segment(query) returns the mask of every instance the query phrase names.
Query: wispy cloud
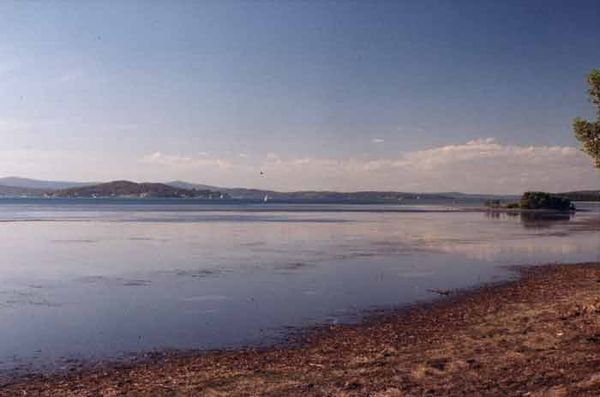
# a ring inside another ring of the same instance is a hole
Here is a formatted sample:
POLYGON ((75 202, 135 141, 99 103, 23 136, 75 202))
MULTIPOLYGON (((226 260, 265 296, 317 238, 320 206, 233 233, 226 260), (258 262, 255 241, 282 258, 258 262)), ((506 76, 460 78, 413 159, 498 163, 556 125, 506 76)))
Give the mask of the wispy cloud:
POLYGON ((221 158, 213 157, 209 157, 207 153, 200 152, 197 157, 191 156, 174 155, 164 154, 160 152, 156 152, 141 158, 140 162, 145 164, 158 165, 170 167, 187 169, 192 168, 201 168, 206 167, 226 169, 233 167, 232 163, 221 158))
POLYGON ((220 186, 242 186, 288 190, 311 189, 359 190, 448 191, 503 193, 518 193, 528 190, 560 191, 597 188, 600 184, 600 175, 588 158, 575 147, 561 146, 527 146, 502 144, 491 137, 462 143, 400 153, 395 156, 376 158, 289 157, 274 153, 244 158, 235 153, 225 156, 210 155, 199 152, 192 155, 170 154, 159 151, 137 158, 126 156, 107 158, 105 153, 34 150, 0 150, 0 169, 3 175, 17 175, 55 179, 103 180, 122 179, 157 181, 180 179, 220 186))
POLYGON ((57 80, 59 84, 64 84, 83 79, 85 77, 85 73, 80 69, 73 69, 71 70, 66 71, 61 75, 59 76, 57 80))
POLYGON ((0 76, 12 73, 18 70, 19 68, 20 63, 16 61, 0 61, 0 76))
POLYGON ((31 122, 22 120, 5 118, 0 118, 0 132, 15 132, 19 131, 26 130, 32 127, 33 123, 31 122))
POLYGON ((385 141, 384 139, 378 138, 373 138, 371 141, 372 143, 377 144, 384 143, 385 141))
POLYGON ((517 193, 527 190, 539 190, 556 191, 595 187, 600 181, 600 176, 593 168, 589 160, 577 148, 562 146, 526 146, 501 144, 492 138, 483 138, 463 143, 401 153, 394 157, 372 159, 346 158, 339 159, 318 157, 285 157, 271 152, 249 165, 235 156, 231 158, 172 156, 158 152, 144 157, 143 162, 168 167, 174 170, 191 170, 210 169, 224 171, 213 175, 225 180, 211 180, 211 183, 263 186, 280 189, 338 189, 342 190, 383 189, 418 191, 450 191, 505 193, 517 193), (256 178, 256 169, 264 170, 266 178, 256 178))
POLYGON ((140 129, 140 125, 136 123, 117 123, 115 124, 110 125, 110 129, 111 128, 118 130, 131 131, 140 129))

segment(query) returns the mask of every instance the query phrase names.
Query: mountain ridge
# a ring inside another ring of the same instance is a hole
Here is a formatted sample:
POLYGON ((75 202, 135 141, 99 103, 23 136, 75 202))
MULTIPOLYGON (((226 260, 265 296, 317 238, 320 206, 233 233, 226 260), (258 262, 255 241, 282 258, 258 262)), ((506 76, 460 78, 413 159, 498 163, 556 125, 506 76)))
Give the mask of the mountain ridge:
POLYGON ((45 191, 40 189, 35 189, 19 187, 0 185, 0 197, 39 197, 44 195, 45 191))
MULTIPOLYGON (((350 192, 341 192, 329 190, 317 190, 281 191, 239 187, 227 188, 204 184, 200 184, 177 180, 162 183, 119 181, 101 183, 61 181, 49 181, 18 177, 5 177, 0 179, 0 196, 28 196, 81 197, 92 196, 112 197, 123 195, 151 197, 202 197, 201 190, 204 195, 214 197, 218 194, 228 198, 248 200, 262 200, 266 197, 271 200, 291 201, 322 202, 388 202, 417 201, 421 202, 446 200, 463 201, 483 201, 491 199, 512 200, 517 199, 519 195, 499 194, 485 194, 454 192, 440 192, 430 193, 367 190, 350 192), (127 188, 114 184, 126 182, 137 186, 131 185, 127 188), (100 186, 99 190, 85 189, 100 186), (117 190, 110 192, 111 186, 117 190), (74 189, 84 189, 78 192, 74 189)), ((581 190, 554 194, 580 201, 600 201, 600 190, 581 190)))
POLYGON ((97 184, 97 182, 74 182, 64 181, 42 180, 13 176, 0 178, 0 185, 8 187, 45 190, 57 190, 90 185, 97 184))

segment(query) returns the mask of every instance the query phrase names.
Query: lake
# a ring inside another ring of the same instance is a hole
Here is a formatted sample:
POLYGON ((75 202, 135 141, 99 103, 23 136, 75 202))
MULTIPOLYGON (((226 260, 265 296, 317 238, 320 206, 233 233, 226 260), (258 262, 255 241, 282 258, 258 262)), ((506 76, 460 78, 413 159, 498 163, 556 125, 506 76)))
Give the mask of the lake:
POLYGON ((74 360, 115 360, 131 353, 170 349, 211 349, 280 342, 292 330, 314 325, 357 321, 367 311, 436 298, 431 289, 462 288, 515 276, 502 266, 600 260, 600 207, 592 204, 578 205, 590 211, 555 217, 494 214, 449 206, 213 203, 175 200, 104 200, 0 199, 0 371, 31 371, 68 366, 74 360))

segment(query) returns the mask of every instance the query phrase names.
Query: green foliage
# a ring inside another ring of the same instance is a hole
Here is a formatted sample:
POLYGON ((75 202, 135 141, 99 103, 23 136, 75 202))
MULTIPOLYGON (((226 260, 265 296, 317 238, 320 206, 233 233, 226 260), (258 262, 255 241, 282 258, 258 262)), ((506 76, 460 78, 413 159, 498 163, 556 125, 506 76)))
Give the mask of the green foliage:
POLYGON ((564 211, 575 210, 574 206, 569 199, 543 192, 525 192, 521 198, 518 206, 523 209, 548 209, 564 211))
POLYGON ((590 86, 589 93, 592 102, 598 109, 598 117, 600 121, 600 69, 594 69, 588 76, 587 81, 590 86))
POLYGON ((520 204, 518 203, 511 203, 507 204, 506 208, 509 209, 518 209, 520 208, 520 204))
POLYGON ((593 158, 595 166, 600 168, 600 69, 595 69, 588 75, 587 80, 590 87, 588 92, 592 103, 594 104, 597 109, 597 117, 596 121, 588 121, 577 117, 573 122, 573 128, 576 138, 581 142, 582 150, 593 158))

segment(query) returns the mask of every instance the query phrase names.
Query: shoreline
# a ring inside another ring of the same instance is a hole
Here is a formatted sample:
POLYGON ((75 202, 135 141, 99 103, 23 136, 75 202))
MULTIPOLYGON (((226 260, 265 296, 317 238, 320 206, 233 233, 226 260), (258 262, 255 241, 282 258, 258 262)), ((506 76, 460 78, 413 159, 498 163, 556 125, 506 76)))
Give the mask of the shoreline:
POLYGON ((321 326, 307 331, 298 343, 266 348, 213 351, 197 353, 163 353, 139 362, 121 363, 62 374, 46 375, 35 374, 16 378, 0 387, 0 396, 28 395, 103 396, 128 395, 196 395, 219 396, 225 395, 392 396, 431 395, 600 395, 600 263, 512 267, 520 273, 520 278, 453 292, 447 297, 368 315, 363 322, 349 325, 321 326))

